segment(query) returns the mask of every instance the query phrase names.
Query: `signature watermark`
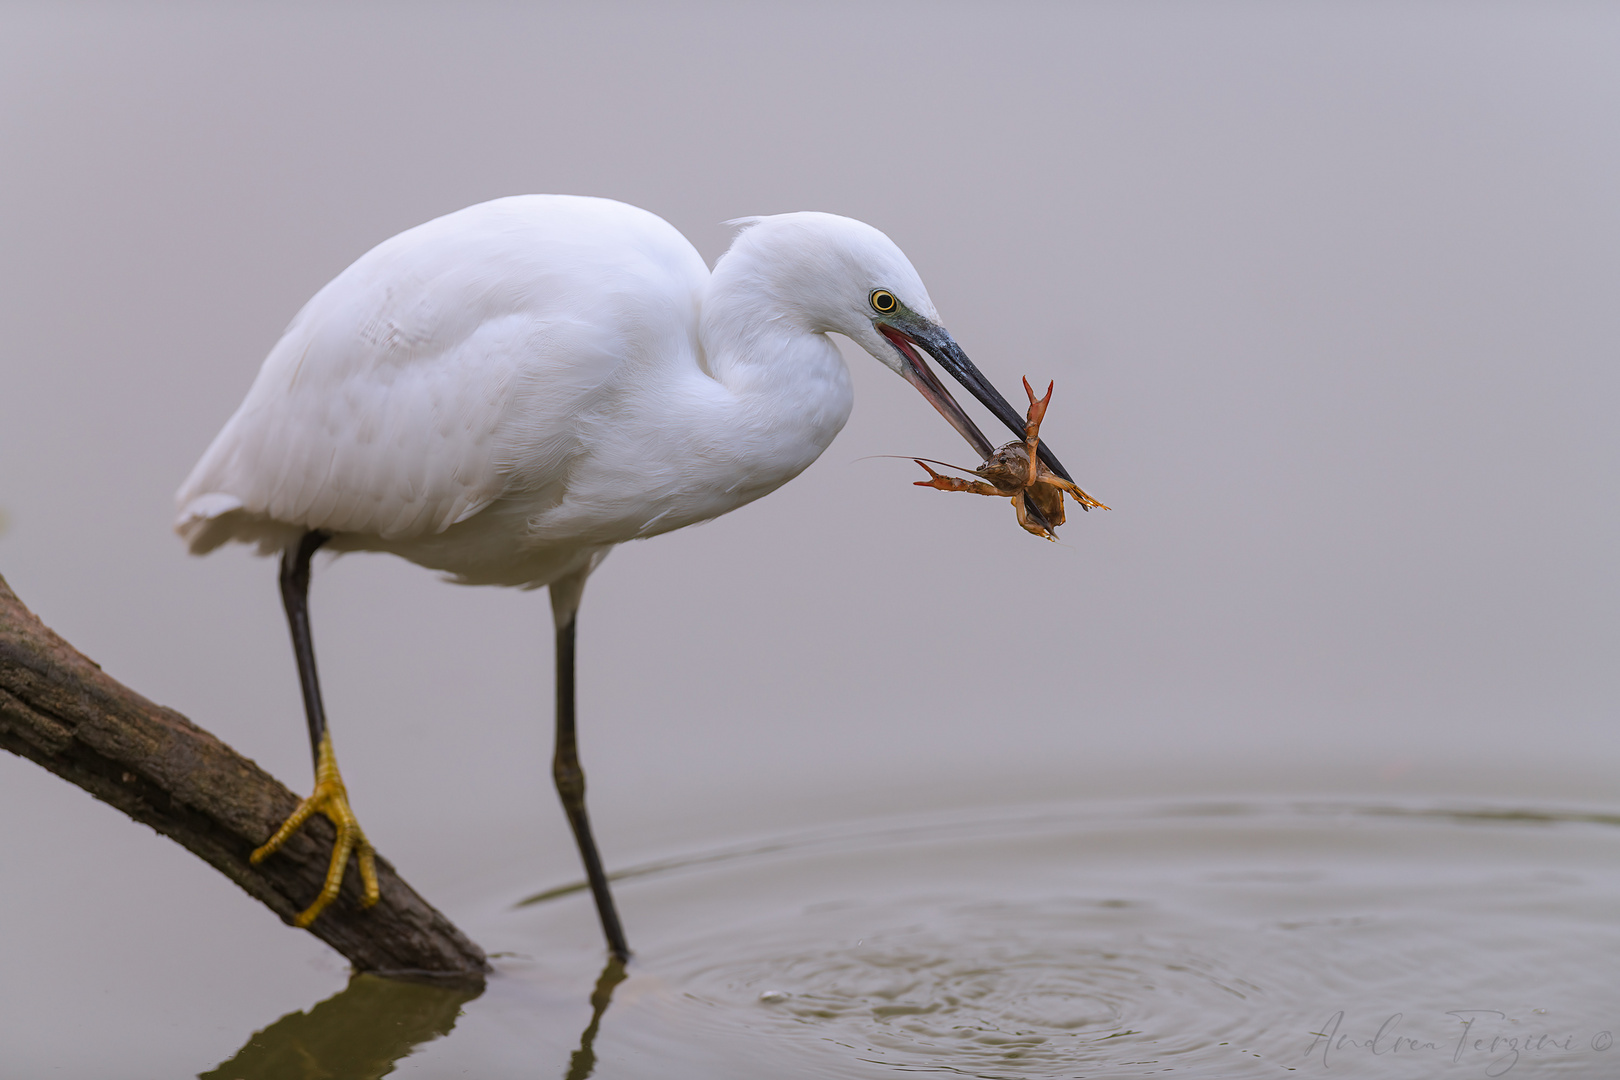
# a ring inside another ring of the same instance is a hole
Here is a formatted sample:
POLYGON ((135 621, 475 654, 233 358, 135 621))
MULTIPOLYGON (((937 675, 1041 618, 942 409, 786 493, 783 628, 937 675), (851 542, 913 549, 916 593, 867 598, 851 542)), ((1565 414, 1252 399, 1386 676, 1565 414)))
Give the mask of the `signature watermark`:
POLYGON ((1415 1034, 1402 1012, 1391 1014, 1373 1031, 1348 1025, 1343 1009, 1331 1015, 1318 1031, 1313 1031, 1303 1055, 1327 1069, 1354 1056, 1402 1058, 1424 1057, 1453 1064, 1481 1064, 1486 1077, 1504 1077, 1523 1061, 1548 1057, 1608 1052, 1615 1040, 1610 1029, 1589 1031, 1557 1030, 1516 1019, 1496 1010, 1462 1009, 1445 1012, 1444 1033, 1415 1034))

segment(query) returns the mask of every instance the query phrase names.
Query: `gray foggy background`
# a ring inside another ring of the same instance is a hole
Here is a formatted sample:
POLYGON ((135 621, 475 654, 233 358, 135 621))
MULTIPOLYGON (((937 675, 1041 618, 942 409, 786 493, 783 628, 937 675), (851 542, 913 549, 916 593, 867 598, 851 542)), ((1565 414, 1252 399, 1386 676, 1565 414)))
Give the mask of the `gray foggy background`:
MULTIPOLYGON (((1023 375, 1058 383, 1045 433, 1084 487, 1115 509, 1074 517, 1053 546, 1019 532, 1005 503, 913 489, 912 453, 965 462, 970 452, 915 392, 863 354, 846 348, 859 399, 847 431, 803 478, 727 519, 616 551, 588 587, 582 623, 582 750, 609 864, 830 820, 973 803, 1098 796, 1351 791, 1613 802, 1616 789, 1616 341, 1620 339, 1620 11, 1603 4, 932 4, 9 7, 0 12, 0 572, 47 622, 130 686, 186 713, 303 791, 309 758, 272 565, 239 548, 192 560, 171 531, 174 490, 245 392, 262 358, 303 300, 374 243, 426 219, 497 195, 547 191, 610 195, 664 215, 713 263, 739 215, 821 208, 871 221, 909 253, 955 337, 1009 397, 1023 375)), ((360 818, 382 851, 436 903, 572 880, 576 861, 549 783, 550 620, 543 595, 450 587, 407 563, 364 555, 317 565, 312 609, 336 744, 360 818)), ((0 1014, 32 1039, 66 1039, 65 1003, 103 994, 102 1036, 145 1046, 207 1005, 223 1058, 256 1026, 335 989, 342 967, 180 850, 22 760, 0 759, 0 964, 37 977, 0 981, 0 1014), (143 992, 156 968, 178 972, 162 995, 143 992)))

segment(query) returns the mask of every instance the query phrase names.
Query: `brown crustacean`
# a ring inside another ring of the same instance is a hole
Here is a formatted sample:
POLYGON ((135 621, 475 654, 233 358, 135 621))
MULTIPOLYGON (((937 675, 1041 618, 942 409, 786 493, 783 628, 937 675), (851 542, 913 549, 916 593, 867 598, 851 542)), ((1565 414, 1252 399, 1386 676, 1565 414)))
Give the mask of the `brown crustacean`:
POLYGON ((1050 382, 1045 397, 1037 399, 1027 377, 1022 381, 1029 400, 1024 441, 1009 442, 998 449, 980 466, 972 471, 980 480, 974 481, 938 474, 921 459, 912 459, 928 472, 930 479, 914 484, 944 491, 958 491, 1011 498, 1020 527, 1033 534, 1056 542, 1056 534, 1028 515, 1024 498, 1026 494, 1051 526, 1062 525, 1065 519, 1063 496, 1065 491, 1085 509, 1109 509, 1077 486, 1051 472, 1038 458, 1039 430, 1055 385, 1050 382))

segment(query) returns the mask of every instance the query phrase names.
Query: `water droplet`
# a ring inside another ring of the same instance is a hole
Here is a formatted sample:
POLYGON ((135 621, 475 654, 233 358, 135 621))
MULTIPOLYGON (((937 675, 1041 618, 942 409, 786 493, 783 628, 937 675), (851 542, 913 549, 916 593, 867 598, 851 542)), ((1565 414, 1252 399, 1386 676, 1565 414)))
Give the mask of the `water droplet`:
POLYGON ((775 1004, 786 1000, 789 996, 786 992, 775 990, 767 990, 760 993, 758 1000, 763 1003, 768 1004, 775 1004))

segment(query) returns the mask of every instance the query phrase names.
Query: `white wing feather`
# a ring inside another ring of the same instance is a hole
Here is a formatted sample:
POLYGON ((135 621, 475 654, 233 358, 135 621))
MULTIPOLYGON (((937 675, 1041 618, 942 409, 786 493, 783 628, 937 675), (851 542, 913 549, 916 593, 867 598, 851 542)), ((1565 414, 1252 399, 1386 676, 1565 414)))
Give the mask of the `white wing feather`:
POLYGON ((312 297, 268 356, 247 396, 180 490, 178 530, 198 554, 235 538, 278 549, 306 529, 368 535, 391 541, 442 532, 515 491, 554 502, 578 442, 578 421, 606 393, 626 360, 625 342, 668 341, 687 349, 707 271, 697 253, 671 226, 647 212, 606 200, 552 196, 521 196, 481 204, 406 231, 373 249, 312 297))

